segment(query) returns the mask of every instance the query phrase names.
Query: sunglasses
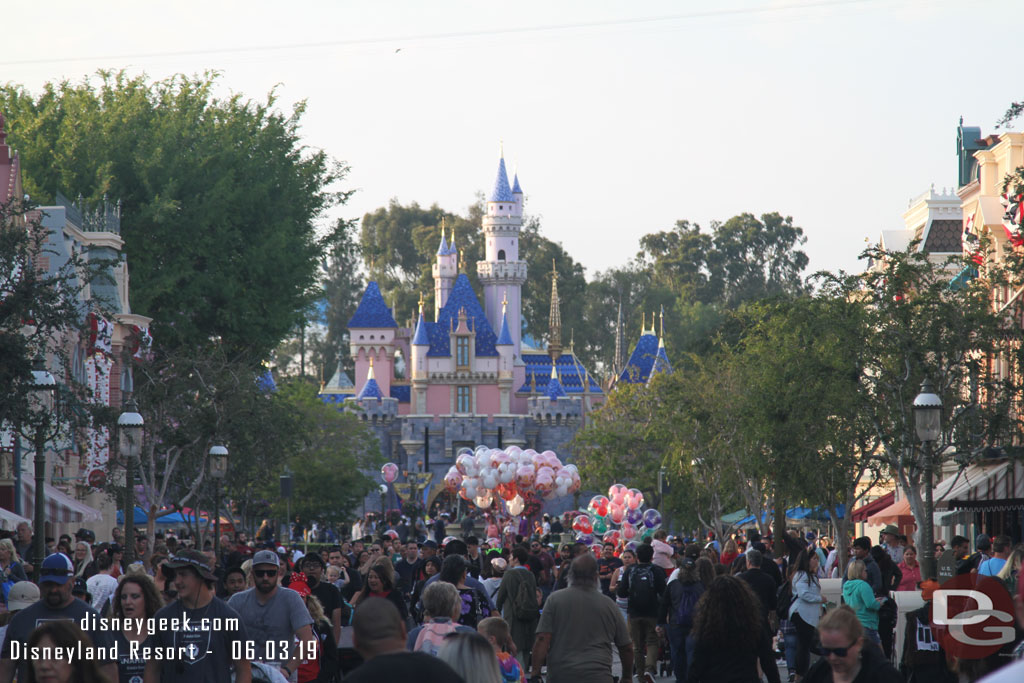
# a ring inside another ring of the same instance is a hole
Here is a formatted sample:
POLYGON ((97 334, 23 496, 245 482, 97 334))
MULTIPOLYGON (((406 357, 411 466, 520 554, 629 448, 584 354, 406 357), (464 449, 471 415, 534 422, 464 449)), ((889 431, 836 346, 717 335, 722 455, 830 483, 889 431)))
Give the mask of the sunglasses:
POLYGON ((845 647, 829 648, 819 646, 817 649, 817 654, 823 657, 827 657, 830 655, 834 655, 840 658, 846 657, 850 649, 856 645, 856 642, 845 647))
POLYGON ((254 575, 258 577, 270 577, 275 576, 279 573, 277 569, 271 570, 253 570, 254 575))

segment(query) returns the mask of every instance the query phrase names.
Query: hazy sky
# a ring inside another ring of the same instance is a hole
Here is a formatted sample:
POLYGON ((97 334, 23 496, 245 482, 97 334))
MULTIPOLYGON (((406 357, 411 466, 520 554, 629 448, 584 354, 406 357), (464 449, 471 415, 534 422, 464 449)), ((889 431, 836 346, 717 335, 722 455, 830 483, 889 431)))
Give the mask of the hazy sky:
POLYGON ((624 262, 637 251, 639 237, 686 218, 704 225, 743 212, 779 211, 805 229, 812 269, 855 269, 864 238, 901 225, 909 197, 956 182, 955 131, 959 116, 988 133, 1011 101, 1024 97, 1012 74, 1019 55, 1013 28, 1021 16, 1019 3, 978 0, 725 0, 721 2, 602 2, 598 1, 440 2, 235 2, 179 0, 173 3, 92 1, 4 4, 0 80, 22 83, 35 92, 47 80, 79 80, 101 68, 123 68, 160 78, 179 72, 221 71, 223 90, 261 98, 275 85, 283 109, 305 98, 304 141, 351 165, 347 186, 359 190, 342 213, 353 218, 395 199, 462 212, 494 179, 500 139, 509 165, 517 165, 529 212, 541 216, 544 234, 560 242, 592 273, 624 262))

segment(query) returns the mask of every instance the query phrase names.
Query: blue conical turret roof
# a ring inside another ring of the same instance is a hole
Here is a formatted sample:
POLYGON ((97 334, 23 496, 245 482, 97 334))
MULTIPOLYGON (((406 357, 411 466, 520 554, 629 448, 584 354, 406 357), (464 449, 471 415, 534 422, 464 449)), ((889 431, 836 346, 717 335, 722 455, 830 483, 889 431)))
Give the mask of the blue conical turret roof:
POLYGON ((659 373, 672 373, 672 367, 666 352, 663 339, 660 339, 658 347, 647 382, 649 384, 655 375, 659 373))
POLYGON ((412 345, 417 345, 430 346, 430 341, 428 327, 423 315, 422 311, 420 311, 416 329, 414 337, 412 341, 412 345))
POLYGON ((544 393, 549 398, 554 400, 568 396, 567 395, 564 388, 559 380, 556 367, 552 366, 552 374, 544 393))
POLYGON ((503 311, 502 323, 496 345, 508 345, 510 346, 514 344, 513 340, 510 334, 507 317, 507 313, 503 311))
POLYGON ((512 190, 512 194, 524 194, 520 186, 517 173, 514 174, 512 190))
POLYGON ((510 188, 506 170, 504 158, 502 157, 499 161, 498 173, 495 182, 489 201, 494 202, 513 202, 515 201, 510 188))
POLYGON ((446 238, 442 229, 441 241, 438 249, 437 254, 441 256, 450 254, 450 250, 446 238))
POLYGON ((397 328, 398 326, 389 307, 385 303, 377 282, 369 282, 355 313, 348 323, 348 328, 397 328))
POLYGON ((375 399, 379 400, 383 399, 383 395, 378 383, 376 382, 372 359, 371 357, 366 381, 363 387, 355 397, 355 400, 371 399, 375 399))

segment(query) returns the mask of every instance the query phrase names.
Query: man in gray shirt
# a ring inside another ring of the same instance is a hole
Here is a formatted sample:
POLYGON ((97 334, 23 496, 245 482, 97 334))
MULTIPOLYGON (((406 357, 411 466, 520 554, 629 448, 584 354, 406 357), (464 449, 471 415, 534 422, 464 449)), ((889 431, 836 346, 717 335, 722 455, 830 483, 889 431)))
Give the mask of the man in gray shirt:
POLYGON ((255 647, 255 659, 280 665, 281 672, 291 680, 302 660, 316 657, 315 645, 318 641, 311 628, 313 621, 302 597, 294 591, 279 586, 280 562, 278 555, 272 551, 262 550, 254 555, 252 568, 255 586, 230 597, 227 604, 238 612, 249 636, 255 647), (293 645, 293 638, 299 641, 293 645))

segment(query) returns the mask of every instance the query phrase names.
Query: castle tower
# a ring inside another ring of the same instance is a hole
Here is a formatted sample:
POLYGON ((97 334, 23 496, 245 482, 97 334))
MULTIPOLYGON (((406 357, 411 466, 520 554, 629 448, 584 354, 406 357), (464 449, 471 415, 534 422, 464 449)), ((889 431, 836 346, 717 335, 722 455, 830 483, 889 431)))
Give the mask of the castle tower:
POLYGON ((458 254, 455 245, 455 236, 453 227, 451 243, 446 242, 445 233, 444 219, 442 218, 441 240, 435 262, 432 267, 432 271, 435 284, 435 312, 434 319, 437 320, 441 309, 444 307, 458 274, 458 254))
POLYGON ((419 314, 414 336, 411 345, 411 370, 410 374, 412 386, 411 409, 414 414, 426 414, 426 396, 428 381, 427 353, 430 345, 429 335, 423 313, 424 303, 421 293, 419 304, 419 314))
POLYGON ((510 414, 511 394, 513 386, 514 368, 514 361, 513 354, 514 342, 511 336, 508 324, 507 307, 507 299, 503 299, 502 324, 495 346, 499 354, 498 377, 500 410, 502 414, 510 414))
POLYGON ((625 350, 622 305, 620 294, 616 327, 615 342, 615 348, 612 372, 616 375, 621 372, 625 363, 625 358, 624 354, 625 350))
POLYGON ((509 330, 513 341, 513 353, 516 365, 521 365, 522 306, 521 301, 521 288, 527 278, 527 263, 519 259, 519 242, 522 224, 523 194, 516 177, 515 188, 510 188, 503 156, 499 160, 498 171, 494 186, 488 201, 482 227, 485 238, 485 258, 477 263, 477 273, 484 290, 484 308, 488 321, 493 329, 499 329, 502 323, 503 301, 507 301, 506 311, 509 330))

